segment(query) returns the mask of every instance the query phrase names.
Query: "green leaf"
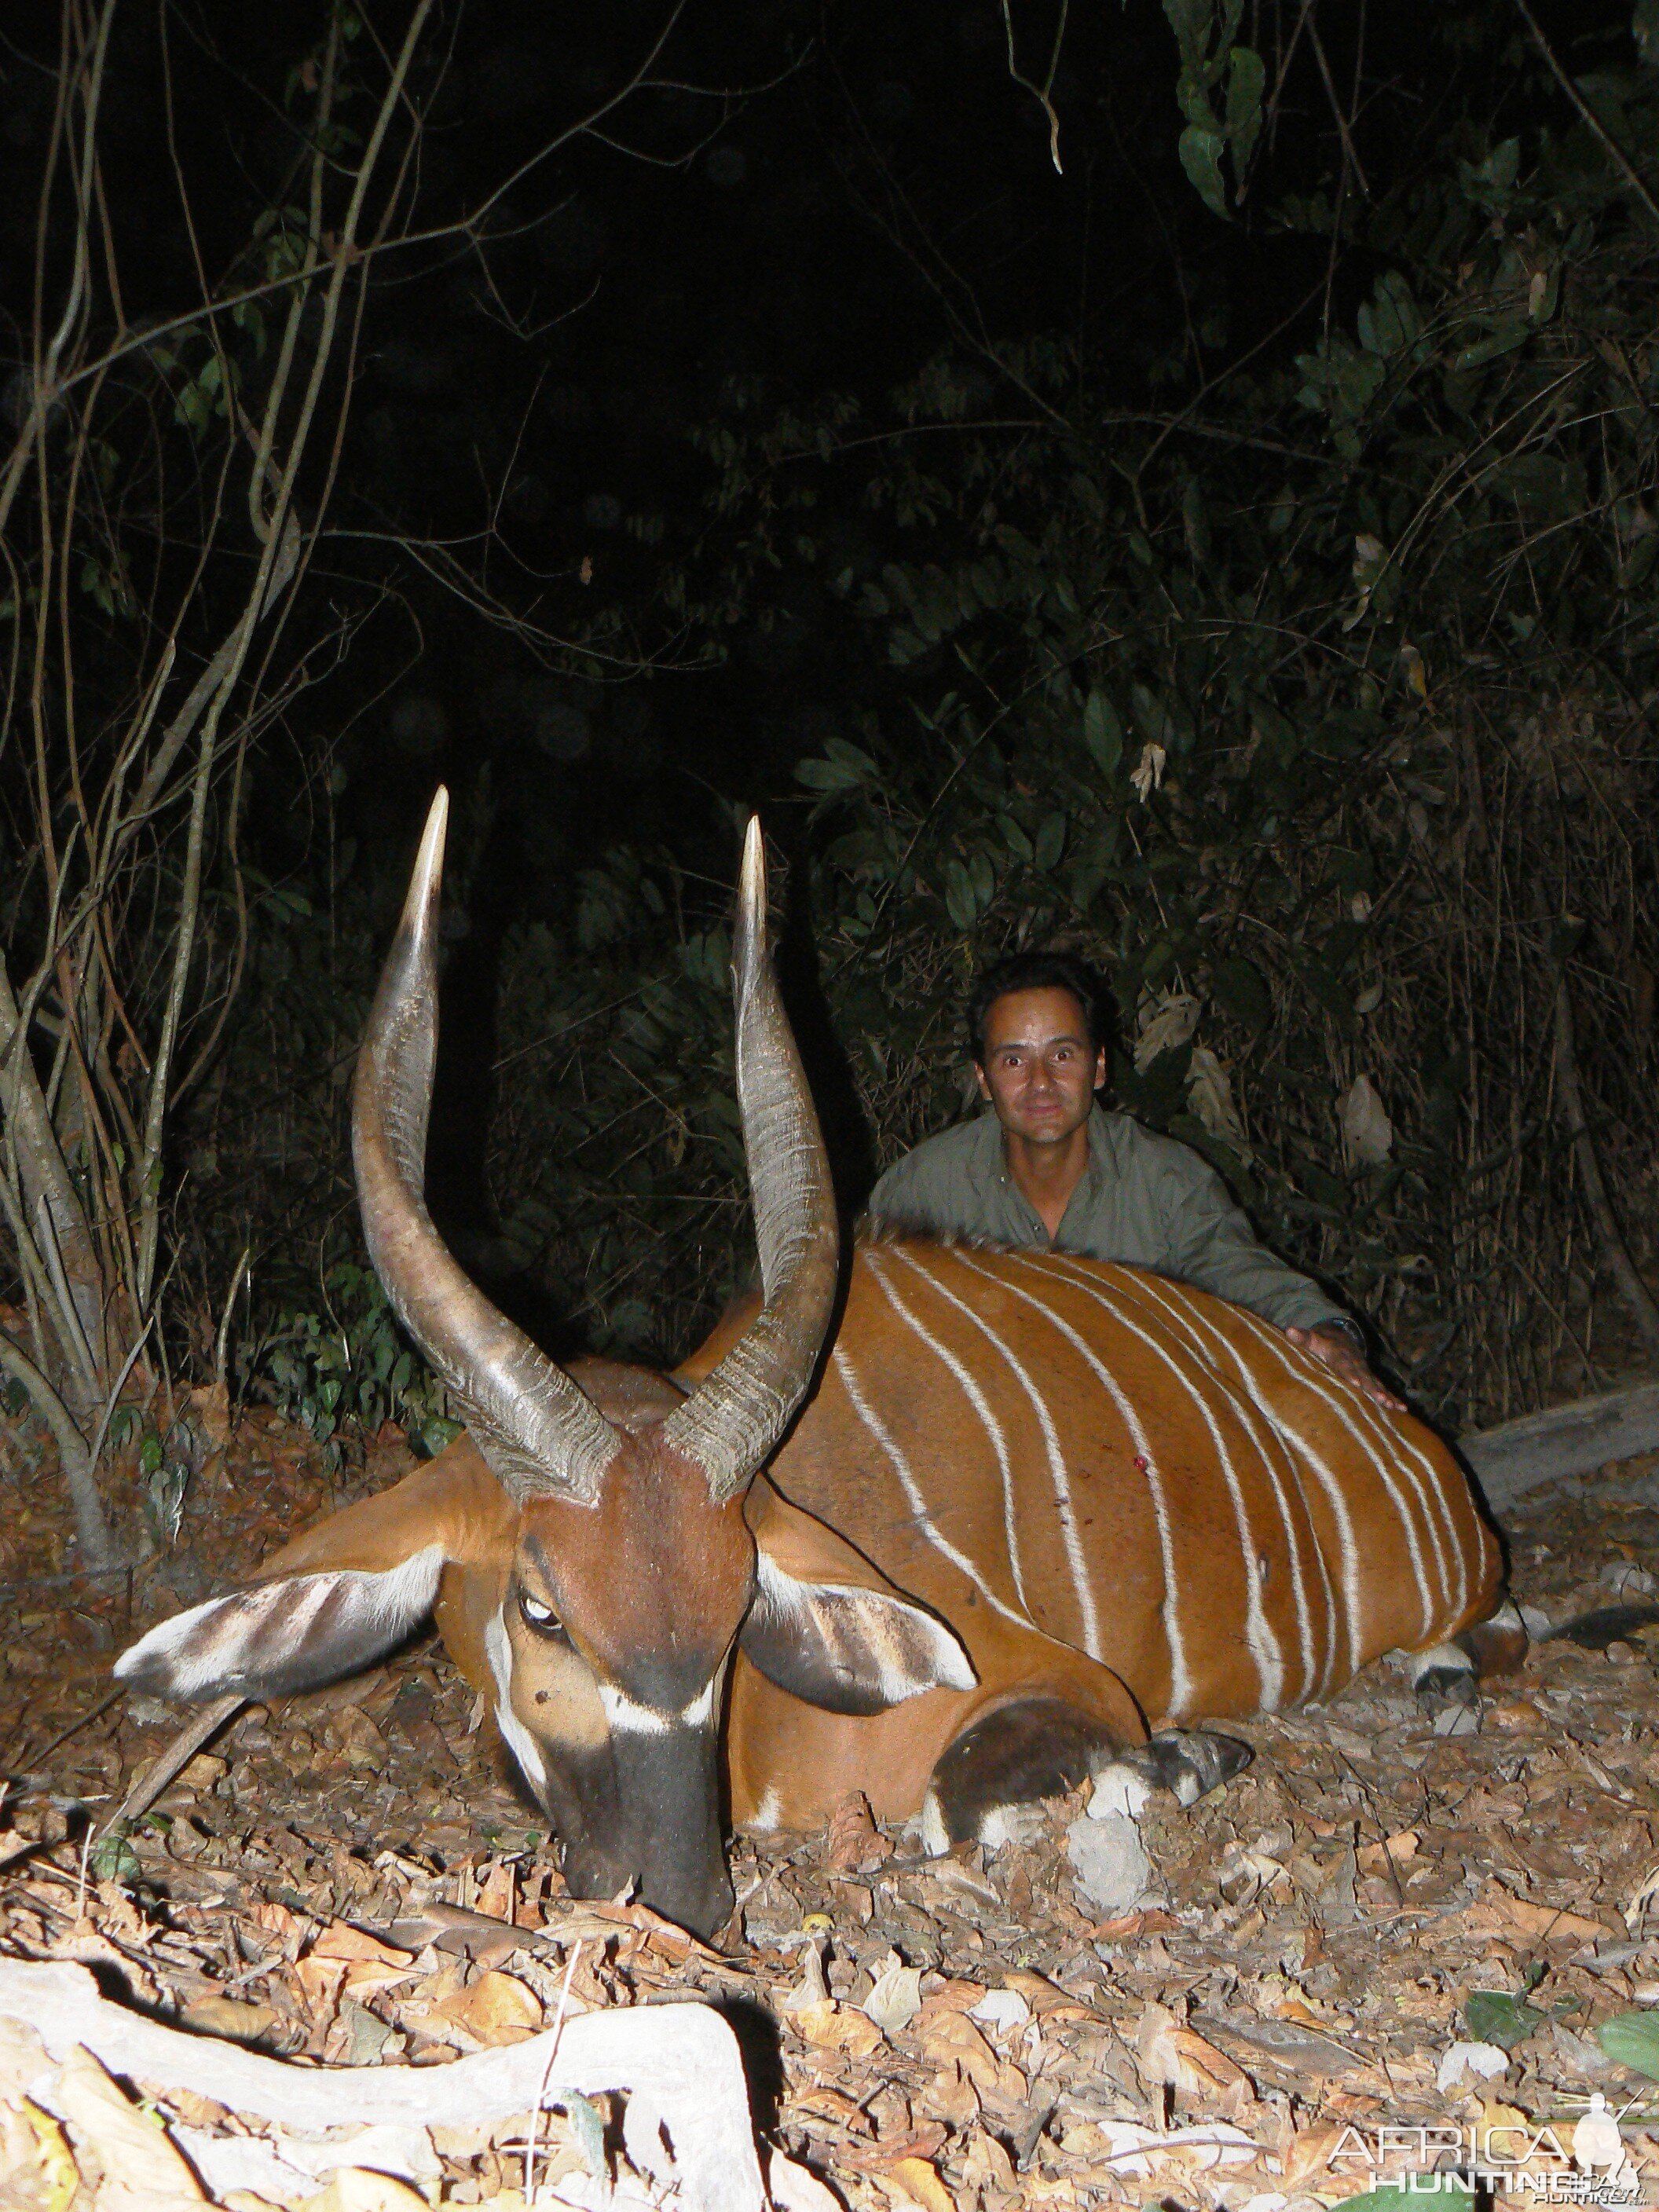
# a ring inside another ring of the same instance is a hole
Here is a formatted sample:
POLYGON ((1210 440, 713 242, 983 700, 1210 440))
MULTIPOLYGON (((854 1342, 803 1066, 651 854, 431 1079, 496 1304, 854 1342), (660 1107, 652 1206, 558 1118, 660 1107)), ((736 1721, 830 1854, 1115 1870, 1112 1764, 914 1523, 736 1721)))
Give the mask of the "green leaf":
POLYGON ((1455 356, 1454 367, 1460 371, 1478 367, 1515 350, 1523 344, 1534 326, 1523 314, 1503 326, 1493 335, 1461 351, 1455 356))
POLYGON ((1466 196, 1484 212, 1493 216, 1506 214, 1512 202, 1519 169, 1520 147, 1518 137, 1504 140, 1480 165, 1458 161, 1459 181, 1466 196))
POLYGON ((1181 133, 1176 149, 1184 172, 1210 210, 1224 221, 1231 220, 1218 163, 1226 142, 1219 132, 1189 123, 1181 133))
POLYGON ((1056 811, 1046 816, 1039 827, 1035 848, 1036 863, 1042 871, 1052 871, 1057 865, 1064 851, 1068 825, 1066 814, 1056 811))
POLYGON ((1211 974, 1211 993, 1224 1012, 1252 1030, 1261 1030, 1271 1018, 1273 1009, 1271 994, 1266 980, 1249 960, 1234 954, 1216 962, 1211 974))
POLYGON ((1583 512, 1589 501, 1584 466, 1579 459, 1541 453, 1522 453, 1499 463, 1486 477, 1486 488, 1512 501, 1522 520, 1540 523, 1565 521, 1583 512))
POLYGON ((1167 746, 1170 743, 1170 725, 1168 713, 1158 696, 1144 684, 1135 684, 1132 688, 1133 716, 1136 729, 1144 739, 1167 746))
POLYGON ((1236 179, 1241 183, 1260 132, 1266 68, 1260 55, 1249 47, 1233 47, 1226 95, 1226 131, 1236 179))
POLYGON ((1610 2059, 1659 2081, 1659 2014, 1650 2010, 1634 2010, 1618 2014, 1601 2023, 1596 2032, 1599 2042, 1610 2059))
POLYGON ((1548 2016, 1517 1997, 1504 1992, 1479 1990, 1469 1993, 1464 2007, 1465 2018, 1472 2039, 1493 2045, 1509 2052, 1547 2023, 1548 2016))
POLYGON ((93 1844, 88 1857, 88 1866, 98 1881, 111 1881, 123 1887, 131 1887, 141 1878, 143 1869, 130 1841, 131 1826, 124 1820, 117 1822, 93 1844))
POLYGON ((1084 708, 1083 728, 1084 741, 1103 775, 1110 780, 1121 763, 1124 743, 1122 726, 1111 702, 1103 691, 1091 689, 1084 708))
POLYGON ((951 920, 958 929, 965 933, 973 930, 977 919, 977 907, 967 869, 959 860, 951 859, 945 866, 945 903, 951 920))

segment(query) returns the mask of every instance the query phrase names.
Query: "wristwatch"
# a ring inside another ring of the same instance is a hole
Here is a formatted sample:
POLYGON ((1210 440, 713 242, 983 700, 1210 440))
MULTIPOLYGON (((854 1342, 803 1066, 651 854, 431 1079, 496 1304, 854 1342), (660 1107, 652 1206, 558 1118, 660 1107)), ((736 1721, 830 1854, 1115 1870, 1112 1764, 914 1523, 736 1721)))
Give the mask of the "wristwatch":
POLYGON ((1364 1358, 1366 1351, 1365 1340, 1362 1330, 1355 1322, 1345 1316, 1334 1316, 1315 1325, 1315 1333, 1339 1331, 1346 1337, 1358 1353, 1364 1358))

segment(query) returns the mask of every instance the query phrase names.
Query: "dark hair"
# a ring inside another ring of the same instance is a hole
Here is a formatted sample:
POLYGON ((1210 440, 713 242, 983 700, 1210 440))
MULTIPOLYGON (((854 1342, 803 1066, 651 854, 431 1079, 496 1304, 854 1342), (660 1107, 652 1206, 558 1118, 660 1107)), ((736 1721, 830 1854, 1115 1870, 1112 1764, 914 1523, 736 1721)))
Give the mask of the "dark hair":
POLYGON ((1090 1046, 1097 1052, 1108 1037, 1107 990, 1099 975, 1079 957, 1062 951, 1032 951, 1012 955, 992 964, 976 979, 967 1001, 966 1021, 970 1054, 976 1066, 984 1065, 986 1024, 991 1006, 1000 998, 1012 993, 1058 988, 1073 996, 1082 1010, 1090 1046))

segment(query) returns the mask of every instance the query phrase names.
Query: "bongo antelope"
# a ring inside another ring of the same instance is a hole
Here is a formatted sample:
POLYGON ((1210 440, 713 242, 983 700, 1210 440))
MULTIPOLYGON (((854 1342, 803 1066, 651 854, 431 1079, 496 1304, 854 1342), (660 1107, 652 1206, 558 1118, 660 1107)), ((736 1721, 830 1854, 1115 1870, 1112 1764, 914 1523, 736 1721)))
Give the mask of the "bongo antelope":
POLYGON ((755 1206, 763 1290, 672 1376, 593 1360, 557 1366, 482 1295, 438 1237, 422 1195, 436 1034, 436 933, 447 798, 434 801, 359 1062, 353 1106, 356 1168, 369 1251, 400 1319, 465 1413, 470 1433, 386 1492, 345 1509, 281 1548, 252 1586, 163 1621, 120 1657, 117 1674, 156 1695, 263 1697, 314 1686, 370 1663, 432 1613, 457 1665, 489 1701, 502 1736, 556 1831, 571 1890, 609 1896, 635 1880, 646 1902, 704 1933, 730 1911, 720 1799, 738 1825, 812 1826, 857 1786, 884 1820, 919 1816, 929 1846, 1007 1833, 1012 1810, 1119 1762, 1189 1798, 1242 1765, 1246 1747, 1190 1724, 1328 1696, 1384 1650, 1416 1652, 1421 1680, 1443 1687, 1525 1640, 1502 1595, 1499 1551, 1455 1461, 1419 1423, 1379 1408, 1251 1315, 1152 1273, 1057 1255, 877 1240, 855 1249, 842 1295, 833 1195, 815 1112, 767 956, 763 844, 750 823, 734 947, 737 1079, 755 1206))

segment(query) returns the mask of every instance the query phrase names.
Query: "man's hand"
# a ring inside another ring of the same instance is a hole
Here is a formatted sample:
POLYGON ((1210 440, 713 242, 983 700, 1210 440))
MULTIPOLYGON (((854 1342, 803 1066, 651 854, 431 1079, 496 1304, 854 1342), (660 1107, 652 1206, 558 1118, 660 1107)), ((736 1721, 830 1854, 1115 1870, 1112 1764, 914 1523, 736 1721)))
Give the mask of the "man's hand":
POLYGON ((1284 1332, 1291 1340, 1379 1405, 1392 1411, 1407 1411, 1404 1402, 1374 1374, 1345 1329, 1322 1328, 1310 1328, 1291 1325, 1284 1332))

